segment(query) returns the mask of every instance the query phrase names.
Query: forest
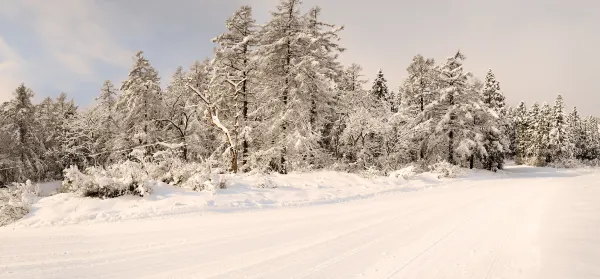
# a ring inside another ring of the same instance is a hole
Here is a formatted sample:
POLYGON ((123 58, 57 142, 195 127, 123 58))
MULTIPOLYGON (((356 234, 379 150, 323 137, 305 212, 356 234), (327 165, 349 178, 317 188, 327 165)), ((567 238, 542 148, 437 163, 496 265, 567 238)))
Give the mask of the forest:
POLYGON ((141 50, 136 54, 128 75, 123 81, 106 81, 98 87, 98 96, 89 108, 81 108, 65 94, 33 104, 34 91, 23 84, 14 90, 13 99, 0 105, 0 179, 2 183, 63 180, 63 191, 84 191, 89 196, 113 197, 128 194, 143 195, 151 190, 144 181, 153 180, 196 190, 219 186, 212 175, 226 173, 273 173, 306 172, 322 169, 359 173, 366 172, 384 175, 410 165, 425 171, 439 165, 498 171, 509 160, 532 166, 566 167, 577 164, 596 164, 600 154, 600 136, 597 118, 580 116, 575 108, 566 108, 560 95, 554 103, 519 104, 515 107, 508 106, 498 80, 490 69, 481 81, 464 68, 465 54, 449 49, 450 56, 443 62, 417 54, 406 68, 407 75, 398 89, 389 89, 383 71, 373 74, 373 82, 368 85, 360 64, 342 65, 339 56, 345 49, 339 44, 342 27, 324 21, 321 9, 315 6, 302 13, 301 0, 281 0, 268 21, 259 25, 253 18, 251 6, 240 7, 226 22, 227 31, 214 38, 215 52, 208 58, 177 69, 168 82, 161 81, 157 71, 141 50))

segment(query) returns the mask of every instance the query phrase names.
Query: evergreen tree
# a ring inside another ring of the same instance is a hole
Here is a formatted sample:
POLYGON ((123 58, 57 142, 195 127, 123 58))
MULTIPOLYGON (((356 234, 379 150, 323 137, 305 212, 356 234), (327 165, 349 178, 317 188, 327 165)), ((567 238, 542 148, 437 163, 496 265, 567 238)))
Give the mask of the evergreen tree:
POLYGON ((412 62, 407 69, 408 75, 402 86, 403 98, 403 103, 406 107, 405 109, 411 113, 414 114, 420 113, 424 111, 426 106, 432 102, 437 97, 433 95, 436 91, 434 88, 436 71, 435 70, 435 63, 433 59, 425 59, 422 55, 418 55, 413 58, 412 62))
POLYGON ((268 164, 270 169, 287 174, 291 162, 292 167, 308 166, 314 162, 311 158, 318 158, 322 156, 321 142, 323 138, 320 130, 331 118, 325 114, 332 113, 331 106, 335 97, 333 78, 339 76, 339 66, 335 62, 337 55, 342 49, 337 46, 339 28, 332 28, 328 30, 320 30, 325 25, 317 22, 315 9, 307 16, 300 16, 299 7, 301 0, 282 0, 261 32, 261 44, 257 51, 259 58, 261 87, 260 100, 263 104, 257 113, 264 119, 256 131, 263 138, 261 150, 255 154, 255 163, 263 167, 268 164))
POLYGON ((553 109, 550 116, 551 118, 549 138, 550 160, 555 162, 572 158, 573 152, 572 136, 569 132, 569 127, 566 115, 564 111, 564 104, 562 96, 560 94, 556 99, 553 109))
POLYGON ((551 120, 550 116, 553 109, 546 103, 544 103, 540 110, 538 103, 535 103, 531 110, 532 113, 531 118, 533 122, 532 131, 533 129, 532 140, 530 147, 531 163, 536 166, 543 166, 550 162, 550 132, 551 120))
POLYGON ((496 79, 491 69, 489 69, 485 79, 483 91, 483 97, 484 103, 494 110, 499 116, 505 116, 506 112, 505 98, 503 94, 500 89, 500 84, 496 79))
POLYGON ((389 93, 387 85, 387 81, 384 76, 382 70, 380 69, 373 83, 372 89, 371 90, 371 94, 375 97, 380 100, 389 100, 389 93))
POLYGON ((574 107, 572 112, 568 115, 567 120, 569 133, 571 136, 572 149, 573 147, 572 153, 575 158, 580 160, 583 159, 583 156, 585 148, 585 132, 583 123, 581 118, 578 112, 576 107, 574 107))
POLYGON ((439 98, 426 107, 423 115, 429 116, 428 122, 433 128, 433 133, 428 136, 428 141, 427 146, 434 147, 446 146, 445 151, 443 148, 430 153, 429 156, 437 156, 445 153, 446 160, 451 164, 460 165, 460 163, 456 160, 460 158, 464 160, 471 158, 474 153, 483 146, 483 137, 476 125, 480 119, 476 118, 476 114, 482 114, 481 109, 485 106, 481 100, 480 94, 476 94, 468 83, 469 73, 463 71, 463 61, 466 57, 458 51, 454 56, 450 57, 440 70, 439 84, 440 88, 439 98))
POLYGON ((3 109, 3 118, 4 118, 2 130, 7 134, 9 142, 5 142, 4 144, 11 146, 3 163, 3 167, 12 169, 4 175, 4 179, 11 181, 23 181, 27 179, 39 180, 45 177, 45 171, 46 167, 42 158, 45 151, 40 140, 35 135, 36 124, 34 120, 35 112, 35 108, 31 101, 34 95, 32 90, 22 84, 14 91, 14 99, 7 103, 3 109))
POLYGON ((250 94, 252 86, 257 82, 253 79, 255 66, 252 60, 257 42, 257 26, 252 16, 252 9, 248 6, 241 6, 226 23, 227 32, 222 34, 213 40, 220 45, 215 56, 221 70, 220 74, 222 78, 226 78, 238 80, 241 83, 238 91, 230 86, 225 93, 223 106, 228 106, 231 113, 230 117, 234 123, 234 135, 242 138, 241 151, 242 167, 246 166, 249 149, 249 131, 248 122, 250 103, 250 94))
MULTIPOLYGON (((136 54, 134 64, 128 76, 128 79, 124 81, 120 89, 122 93, 119 97, 116 105, 117 109, 122 115, 122 123, 121 146, 126 147, 130 147, 140 145, 146 145, 156 142, 160 139, 160 127, 156 121, 161 118, 161 113, 164 112, 162 106, 162 90, 160 86, 160 80, 157 72, 143 55, 142 50, 136 54)), ((154 147, 146 146, 146 155, 150 155, 154 147)))
POLYGON ((530 115, 524 102, 520 102, 519 106, 515 110, 513 120, 514 118, 515 142, 515 160, 517 164, 524 164, 529 156, 528 150, 531 143, 532 135, 532 130, 530 118, 530 115))
POLYGON ((583 123, 585 134, 584 144, 585 148, 581 157, 584 160, 597 160, 600 156, 600 137, 599 124, 597 118, 589 116, 584 119, 583 123))

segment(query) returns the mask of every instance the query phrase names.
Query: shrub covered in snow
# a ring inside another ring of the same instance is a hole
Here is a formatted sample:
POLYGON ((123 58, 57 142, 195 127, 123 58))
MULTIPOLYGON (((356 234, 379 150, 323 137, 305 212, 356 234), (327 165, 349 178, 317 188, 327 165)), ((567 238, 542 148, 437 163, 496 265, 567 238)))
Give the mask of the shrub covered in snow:
POLYGON ((423 171, 418 165, 412 164, 401 169, 391 172, 389 176, 392 178, 399 178, 408 179, 414 176, 423 172, 423 171))
POLYGON ((38 198, 39 194, 39 190, 36 185, 32 184, 29 180, 25 183, 14 184, 7 188, 0 189, 0 227, 14 222, 22 218, 29 213, 31 204, 33 204, 38 198))
POLYGON ((129 161, 123 163, 112 165, 106 169, 94 167, 91 167, 82 172, 76 166, 72 166, 65 170, 63 184, 61 191, 79 193, 86 197, 111 198, 127 195, 132 195, 143 196, 152 192, 152 188, 148 185, 149 177, 148 173, 144 170, 140 163, 129 161))
POLYGON ((429 170, 433 173, 437 174, 439 179, 440 178, 454 178, 463 173, 463 169, 460 168, 460 166, 453 165, 446 161, 442 161, 429 166, 429 170))
POLYGON ((549 163, 548 166, 554 168, 582 168, 586 166, 584 163, 578 160, 574 159, 562 159, 554 162, 549 163))

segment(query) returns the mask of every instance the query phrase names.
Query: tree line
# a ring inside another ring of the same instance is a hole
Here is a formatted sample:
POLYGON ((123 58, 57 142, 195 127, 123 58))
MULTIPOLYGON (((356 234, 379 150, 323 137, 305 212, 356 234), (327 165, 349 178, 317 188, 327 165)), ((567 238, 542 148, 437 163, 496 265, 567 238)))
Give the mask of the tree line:
POLYGON ((260 25, 253 19, 251 6, 242 6, 226 22, 227 31, 212 40, 217 46, 212 58, 194 62, 187 68, 179 67, 163 89, 157 71, 141 51, 137 53, 127 78, 117 86, 110 81, 104 82, 92 108, 81 109, 63 93, 57 99, 47 98, 37 105, 32 103, 34 92, 23 84, 14 91, 14 98, 0 106, 0 176, 3 181, 43 180, 60 178, 68 166, 89 167, 104 167, 126 161, 139 160, 156 161, 165 159, 207 164, 230 172, 256 171, 284 173, 328 168, 349 171, 372 169, 385 173, 413 164, 426 166, 443 160, 458 166, 494 170, 501 169, 507 159, 514 158, 517 163, 539 166, 570 160, 596 160, 600 152, 600 138, 596 117, 581 118, 576 110, 566 114, 562 98, 558 97, 554 105, 534 103, 529 109, 523 102, 515 108, 508 107, 498 81, 490 69, 482 82, 463 68, 465 57, 460 51, 440 63, 420 55, 415 56, 407 69, 407 77, 397 91, 389 90, 384 73, 379 71, 368 89, 360 66, 356 64, 344 66, 338 58, 345 49, 339 45, 341 27, 323 21, 321 8, 315 6, 302 14, 300 0, 281 0, 266 23, 260 25))

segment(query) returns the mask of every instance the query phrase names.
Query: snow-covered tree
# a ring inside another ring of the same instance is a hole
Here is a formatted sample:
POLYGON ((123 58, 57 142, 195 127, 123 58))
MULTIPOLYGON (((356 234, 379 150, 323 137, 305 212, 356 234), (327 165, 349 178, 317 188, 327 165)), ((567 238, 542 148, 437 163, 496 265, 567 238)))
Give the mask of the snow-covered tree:
POLYGON ((600 158, 600 135, 598 119, 592 116, 589 116, 584 119, 583 124, 584 129, 585 133, 584 144, 585 148, 581 157, 584 160, 595 160, 600 158))
POLYGON ((287 174, 289 167, 311 166, 313 159, 323 158, 321 143, 322 138, 321 129, 331 119, 325 114, 332 113, 331 106, 335 96, 333 79, 340 67, 334 62, 337 55, 342 49, 337 46, 338 33, 341 29, 315 22, 315 15, 301 16, 299 8, 301 0, 282 0, 270 20, 261 31, 261 42, 257 50, 258 57, 260 87, 258 115, 263 119, 256 131, 261 137, 261 150, 255 153, 254 160, 258 168, 266 168, 287 174))
POLYGON ((424 112, 426 106, 430 104, 437 96, 434 95, 437 91, 433 88, 436 80, 435 63, 433 59, 429 58, 425 58, 421 55, 416 55, 407 69, 408 75, 404 82, 402 87, 403 99, 403 104, 406 110, 413 114, 424 112))
POLYGON ((389 97, 389 92, 387 84, 387 80, 385 78, 382 70, 380 69, 377 74, 376 78, 374 79, 371 91, 371 94, 377 98, 381 100, 389 100, 390 96, 389 97))
POLYGON ((551 118, 552 109, 548 103, 544 103, 540 109, 539 104, 535 103, 531 110, 531 118, 533 123, 532 130, 532 141, 530 147, 530 154, 531 164, 538 166, 544 166, 550 161, 550 140, 551 118))
POLYGON ((572 112, 568 114, 567 120, 569 133, 571 137, 573 152, 573 156, 577 159, 583 159, 583 156, 585 148, 585 132, 583 123, 578 111, 576 107, 574 107, 572 112))
POLYGON ((476 116, 484 106, 479 95, 474 92, 468 83, 468 79, 471 74, 463 70, 463 61, 466 57, 458 51, 454 56, 450 57, 445 64, 441 67, 439 79, 440 93, 437 100, 426 106, 423 115, 427 117, 428 125, 432 125, 433 131, 427 138, 428 156, 430 161, 437 157, 445 158, 450 164, 461 165, 458 158, 465 162, 476 152, 483 148, 483 137, 476 126, 479 120, 476 116))
POLYGON ((46 176, 44 172, 46 168, 42 157, 45 151, 40 140, 36 136, 35 131, 36 125, 34 117, 35 115, 35 107, 32 102, 34 94, 32 90, 21 84, 14 92, 14 98, 3 106, 2 114, 3 122, 2 130, 8 137, 9 142, 2 142, 12 148, 5 151, 9 153, 2 159, 2 168, 11 168, 6 173, 4 179, 11 181, 24 181, 28 179, 38 180, 46 176))
POLYGON ((367 81, 363 79, 363 75, 361 73, 363 69, 359 64, 353 63, 343 71, 342 76, 338 84, 338 90, 345 92, 354 92, 362 90, 367 81))
MULTIPOLYGON (((160 79, 157 72, 143 55, 142 50, 136 54, 134 64, 128 75, 128 79, 124 81, 120 89, 121 93, 118 98, 116 105, 117 110, 122 114, 122 124, 121 128, 123 132, 120 139, 122 147, 131 147, 135 145, 146 145, 157 142, 160 138, 160 124, 156 121, 161 118, 161 115, 164 111, 162 104, 162 90, 160 86, 160 79)), ((146 147, 147 155, 151 154, 152 147, 146 147)))
POLYGON ((562 96, 558 95, 551 113, 550 118, 549 149, 551 161, 560 161, 573 158, 573 145, 572 134, 570 133, 567 116, 564 110, 564 102, 562 96))
POLYGON ((524 102, 520 102, 518 107, 514 111, 513 119, 515 134, 515 161, 517 164, 521 164, 525 163, 528 156, 528 150, 531 143, 532 135, 532 130, 530 118, 527 107, 524 102))
POLYGON ((496 79, 491 69, 489 69, 486 75, 485 82, 484 80, 483 97, 484 103, 494 110, 498 115, 502 117, 506 115, 505 97, 501 91, 499 82, 496 79))
POLYGON ((241 81, 241 86, 238 91, 232 88, 228 91, 224 92, 227 96, 223 99, 225 103, 229 108, 231 121, 235 122, 232 133, 236 136, 241 138, 241 159, 242 166, 246 166, 249 149, 249 133, 250 129, 248 121, 251 98, 251 93, 255 83, 254 76, 255 65, 253 59, 255 48, 258 42, 257 30, 257 26, 252 16, 252 9, 248 6, 241 6, 226 23, 227 32, 220 35, 216 38, 212 40, 219 44, 220 48, 216 51, 216 59, 219 64, 219 68, 224 72, 220 75, 224 78, 233 78, 241 81))

